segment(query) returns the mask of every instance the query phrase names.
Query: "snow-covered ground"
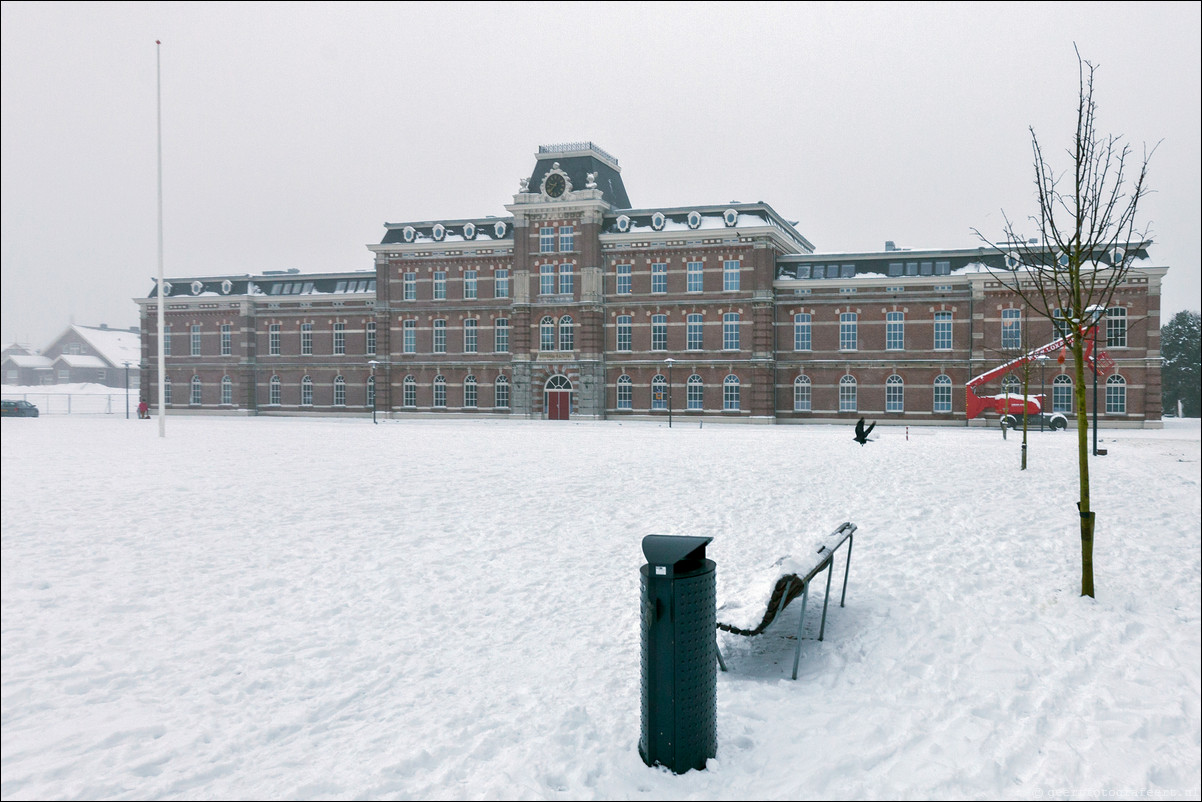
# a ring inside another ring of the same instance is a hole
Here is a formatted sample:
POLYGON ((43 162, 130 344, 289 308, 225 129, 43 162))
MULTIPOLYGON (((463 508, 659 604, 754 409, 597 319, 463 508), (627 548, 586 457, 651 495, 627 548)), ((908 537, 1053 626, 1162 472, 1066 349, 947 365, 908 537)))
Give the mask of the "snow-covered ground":
POLYGON ((1106 456, 1093 459, 1097 600, 1080 598, 1074 434, 1032 433, 1029 471, 1019 472, 1019 437, 978 428, 877 428, 866 448, 853 443, 851 427, 432 420, 373 424, 368 420, 170 417, 162 440, 155 424, 114 416, 2 420, 2 793, 4 798, 429 798, 433 799, 1198 798, 1202 761, 1202 570, 1199 421, 1168 420, 1163 431, 1103 431, 1106 456), (845 520, 858 524, 846 608, 831 607, 824 641, 805 640, 798 682, 789 680, 799 604, 757 639, 718 633, 731 672, 718 675, 718 755, 704 771, 674 776, 639 759, 641 539, 646 533, 712 535, 720 602, 762 596, 773 560, 802 551, 845 520))

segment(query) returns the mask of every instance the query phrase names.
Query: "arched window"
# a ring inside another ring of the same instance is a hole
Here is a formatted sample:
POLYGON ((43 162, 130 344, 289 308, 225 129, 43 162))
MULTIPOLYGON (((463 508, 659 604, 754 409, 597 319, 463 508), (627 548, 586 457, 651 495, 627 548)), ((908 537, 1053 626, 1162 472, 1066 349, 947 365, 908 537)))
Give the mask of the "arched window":
POLYGON ((495 407, 500 408, 508 408, 510 405, 510 387, 508 377, 501 375, 497 377, 494 387, 495 393, 495 407))
POLYGON ((199 376, 194 375, 191 380, 190 384, 191 390, 190 400, 189 401, 190 405, 201 405, 201 392, 202 384, 199 376))
POLYGON ((221 405, 233 405, 233 381, 227 374, 221 381, 221 405))
POLYGON ((540 330, 539 351, 551 351, 555 350, 555 319, 549 316, 544 316, 540 322, 540 330))
POLYGON ((933 389, 933 412, 938 413, 948 413, 952 412, 952 381, 950 377, 944 374, 935 377, 933 389))
POLYGON ((282 384, 279 375, 273 375, 270 380, 269 385, 269 405, 281 405, 282 384))
POLYGON ((1052 404, 1052 411, 1067 414, 1071 414, 1073 410, 1073 382, 1071 377, 1061 373, 1055 377, 1053 381, 1052 404))
POLYGON ((794 380, 793 405, 794 411, 801 412, 808 412, 812 411, 812 386, 810 378, 804 375, 800 375, 794 380))
POLYGON ((172 404, 172 385, 170 377, 166 377, 163 382, 164 386, 164 403, 167 407, 172 404))
POLYGON ((559 322, 559 351, 572 351, 574 348, 574 338, 573 321, 571 317, 564 315, 559 322))
POLYGON ((1126 381, 1122 376, 1115 374, 1108 377, 1106 381, 1106 389, 1105 412, 1109 414, 1126 414, 1126 381))
POLYGON ((1021 383, 1018 377, 1014 373, 1009 373, 1002 379, 1002 389, 1003 393, 1017 395, 1021 395, 1021 383))
POLYGON ((737 376, 730 374, 723 380, 723 409, 727 411, 738 411, 740 408, 740 382, 737 376))
POLYGON ((415 377, 411 375, 407 375, 403 381, 403 405, 406 407, 417 407, 416 394, 417 386, 415 377))
POLYGON ((301 405, 313 405, 313 380, 307 375, 303 377, 301 384, 301 405))
POLYGON ((346 386, 345 379, 340 375, 334 379, 334 406, 345 406, 346 402, 346 386))
POLYGON ((668 390, 666 378, 661 374, 653 377, 651 384, 652 398, 652 410, 662 410, 668 408, 668 390))
POLYGON ((851 375, 845 375, 840 379, 839 388, 839 412, 856 412, 858 407, 857 392, 857 383, 855 377, 851 375))
POLYGON ((696 374, 692 374, 687 381, 687 409, 692 410, 703 410, 703 394, 704 386, 702 378, 696 374))
POLYGON ((630 376, 626 375, 621 375, 617 381, 617 409, 632 409, 632 380, 630 376))
POLYGON ((447 392, 445 376, 439 375, 435 377, 433 384, 433 406, 437 408, 442 408, 446 407, 446 394, 447 392))
POLYGON ((886 381, 886 412, 892 412, 899 413, 904 411, 904 382, 901 376, 896 374, 891 374, 886 381))
POLYGON ((474 375, 469 375, 464 380, 464 406, 468 408, 476 408, 478 404, 477 401, 477 381, 474 375))

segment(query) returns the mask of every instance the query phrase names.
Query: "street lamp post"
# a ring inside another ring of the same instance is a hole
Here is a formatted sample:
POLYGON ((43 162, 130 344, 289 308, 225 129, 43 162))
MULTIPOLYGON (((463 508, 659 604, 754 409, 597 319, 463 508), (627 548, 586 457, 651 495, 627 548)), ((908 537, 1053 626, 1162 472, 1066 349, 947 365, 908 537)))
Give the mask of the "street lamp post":
POLYGON ((378 389, 376 385, 376 368, 379 363, 375 360, 370 360, 369 364, 371 371, 372 404, 373 424, 378 424, 377 415, 377 399, 378 389))
POLYGON ((672 428, 673 402, 673 390, 672 369, 675 360, 669 356, 665 361, 668 367, 669 372, 668 381, 668 399, 669 421, 669 428, 672 428))
POLYGON ((124 361, 125 374, 124 372, 125 380, 125 416, 128 421, 129 418, 129 371, 130 361, 124 361))
POLYGON ((1098 360, 1097 343, 1097 322, 1095 321, 1093 329, 1093 446, 1092 450, 1093 456, 1098 456, 1097 438, 1098 434, 1098 370, 1097 362, 1098 360))

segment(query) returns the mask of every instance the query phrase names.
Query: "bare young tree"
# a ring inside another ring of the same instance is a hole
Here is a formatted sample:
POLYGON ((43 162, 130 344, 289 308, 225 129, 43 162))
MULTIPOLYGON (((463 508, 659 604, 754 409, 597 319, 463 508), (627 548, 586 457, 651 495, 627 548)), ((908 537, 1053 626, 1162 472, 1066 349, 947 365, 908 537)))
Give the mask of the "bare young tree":
POLYGON ((1062 171, 1051 165, 1034 131, 1030 128, 1038 213, 1027 218, 1034 230, 1029 238, 1004 212, 1003 244, 995 245, 975 229, 975 234, 1005 255, 1009 270, 996 275, 1001 283, 1020 297, 1033 312, 1051 320, 1056 328, 1069 336, 1068 350, 1072 360, 1078 443, 1080 531, 1082 564, 1081 594, 1094 597, 1093 558, 1095 515, 1090 506, 1088 427, 1086 408, 1086 355, 1090 337, 1118 287, 1123 283, 1132 264, 1131 246, 1147 242, 1149 230, 1137 230, 1137 210, 1147 191, 1146 178, 1152 151, 1146 149, 1139 163, 1121 137, 1098 135, 1093 83, 1096 65, 1081 58, 1078 50, 1079 96, 1076 131, 1068 151, 1069 167, 1062 171))

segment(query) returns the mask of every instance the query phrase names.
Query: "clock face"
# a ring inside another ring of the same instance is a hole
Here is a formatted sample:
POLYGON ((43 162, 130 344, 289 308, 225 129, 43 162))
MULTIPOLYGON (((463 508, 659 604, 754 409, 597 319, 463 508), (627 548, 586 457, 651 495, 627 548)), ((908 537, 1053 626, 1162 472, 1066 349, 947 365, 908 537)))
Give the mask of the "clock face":
POLYGON ((556 198, 562 195, 566 188, 565 178, 560 173, 550 173, 547 177, 544 183, 544 191, 549 197, 556 198))

